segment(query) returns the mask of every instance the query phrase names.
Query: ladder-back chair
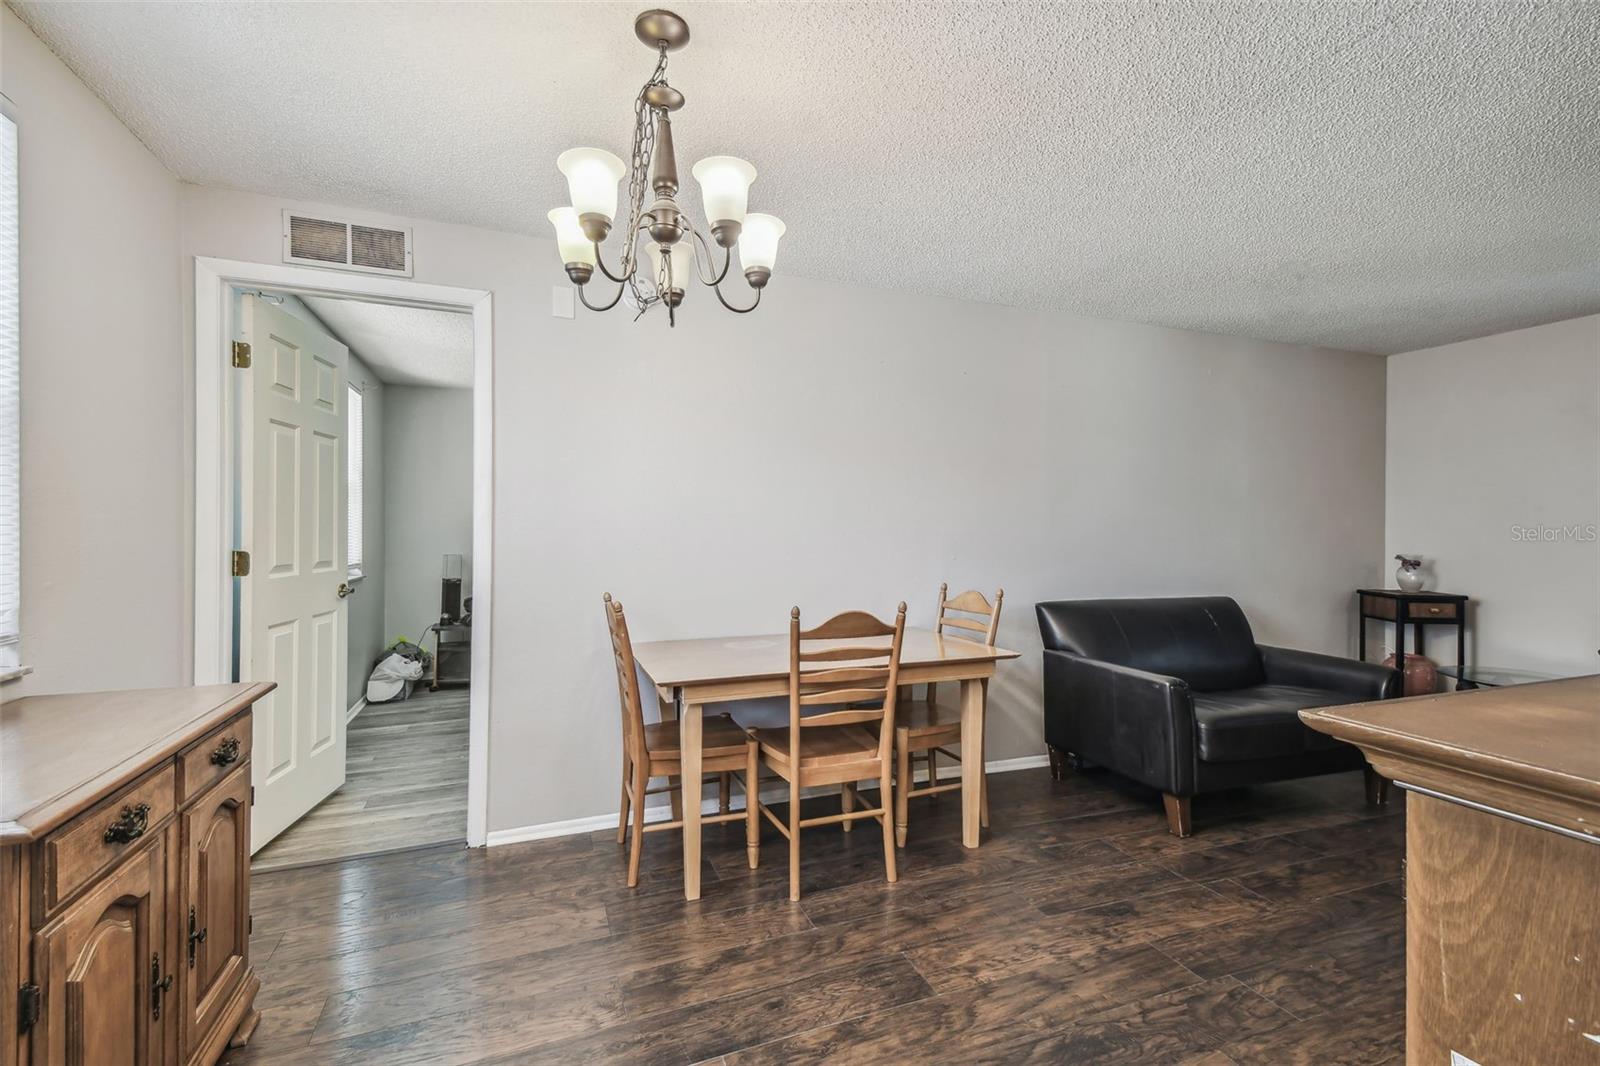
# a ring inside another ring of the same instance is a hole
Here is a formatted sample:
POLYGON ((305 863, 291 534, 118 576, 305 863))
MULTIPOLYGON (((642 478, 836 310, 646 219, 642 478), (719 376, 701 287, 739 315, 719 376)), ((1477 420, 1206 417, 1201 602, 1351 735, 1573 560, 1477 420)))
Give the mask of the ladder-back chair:
MULTIPOLYGON (((902 707, 895 726, 896 770, 896 842, 904 847, 908 832, 909 800, 914 797, 932 795, 961 788, 961 782, 939 783, 937 759, 941 754, 959 763, 962 759, 948 748, 961 742, 961 709, 958 702, 940 704, 935 683, 928 683, 923 700, 911 699, 909 685, 902 693, 902 707), (915 787, 913 779, 914 763, 919 757, 926 762, 928 780, 921 788, 915 787)), ((954 637, 994 646, 1004 592, 998 589, 992 603, 977 591, 969 590, 947 598, 948 584, 941 584, 935 633, 941 637, 954 637)), ((983 827, 989 827, 986 776, 983 766, 974 769, 983 776, 981 787, 980 820, 983 827)), ((987 699, 987 680, 981 683, 987 699)), ((962 766, 963 774, 974 768, 962 766)))
POLYGON ((891 807, 893 742, 899 664, 906 610, 902 601, 892 626, 861 610, 838 614, 812 630, 801 631, 799 607, 792 609, 790 620, 789 722, 786 728, 755 729, 761 762, 789 784, 787 819, 780 819, 764 804, 759 808, 788 840, 790 899, 800 899, 800 839, 804 828, 875 818, 882 824, 887 881, 897 881, 891 807), (845 807, 839 814, 801 818, 801 791, 808 786, 841 784, 845 807), (876 808, 854 810, 855 782, 876 777, 880 790, 876 808), (834 708, 806 714, 810 708, 834 708))
MULTIPOLYGON (((604 600, 616 666, 624 745, 622 794, 617 843, 622 844, 631 807, 632 825, 627 884, 637 886, 643 833, 682 828, 681 802, 699 803, 704 778, 688 789, 681 789, 679 723, 674 720, 648 724, 644 723, 637 671, 622 604, 606 593, 604 600), (647 795, 676 790, 683 794, 674 797, 673 820, 644 825, 644 806, 647 795), (668 784, 651 790, 648 783, 652 777, 668 777, 668 784)), ((757 747, 754 739, 725 716, 706 716, 702 733, 703 771, 719 779, 719 814, 702 818, 705 824, 745 820, 749 866, 755 869, 758 860, 757 747), (745 810, 729 812, 729 773, 741 775, 746 794, 745 810)))

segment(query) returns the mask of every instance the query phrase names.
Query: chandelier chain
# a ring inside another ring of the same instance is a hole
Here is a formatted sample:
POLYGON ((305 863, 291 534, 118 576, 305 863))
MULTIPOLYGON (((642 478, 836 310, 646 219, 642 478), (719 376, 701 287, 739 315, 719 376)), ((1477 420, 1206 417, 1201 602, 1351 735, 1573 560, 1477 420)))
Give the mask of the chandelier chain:
POLYGON ((635 104, 635 125, 632 139, 629 184, 630 223, 624 232, 626 242, 621 272, 641 313, 660 297, 662 289, 658 283, 655 293, 646 293, 639 285, 636 271, 637 237, 643 211, 643 202, 649 186, 649 170, 653 155, 655 135, 652 108, 646 100, 647 91, 654 86, 665 83, 668 60, 667 48, 664 41, 658 47, 658 62, 652 76, 639 91, 635 104))

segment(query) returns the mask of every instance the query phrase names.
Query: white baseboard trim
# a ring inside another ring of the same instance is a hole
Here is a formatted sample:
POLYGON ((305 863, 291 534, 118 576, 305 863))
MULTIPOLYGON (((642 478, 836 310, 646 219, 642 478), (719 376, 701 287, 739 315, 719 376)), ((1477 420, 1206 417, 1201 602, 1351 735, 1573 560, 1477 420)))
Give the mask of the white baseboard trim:
MULTIPOLYGON (((487 832, 486 845, 491 847, 503 845, 593 832, 617 827, 619 812, 487 832)), ((995 774, 1049 766, 1048 755, 1040 754, 985 763, 987 773, 995 774)), ((670 801, 663 799, 646 806, 645 821, 649 823, 670 820, 670 801)), ((765 802, 784 802, 787 798, 785 790, 770 783, 762 791, 765 802)), ((717 814, 718 801, 714 798, 702 802, 702 814, 717 814)), ((814 795, 831 794, 837 790, 833 785, 822 789, 808 789, 803 795, 808 798, 814 795)), ((926 780, 926 770, 918 770, 914 776, 919 780, 926 780)))
POLYGON ((365 709, 368 704, 368 700, 363 696, 347 709, 346 723, 347 725, 357 717, 361 711, 365 709))

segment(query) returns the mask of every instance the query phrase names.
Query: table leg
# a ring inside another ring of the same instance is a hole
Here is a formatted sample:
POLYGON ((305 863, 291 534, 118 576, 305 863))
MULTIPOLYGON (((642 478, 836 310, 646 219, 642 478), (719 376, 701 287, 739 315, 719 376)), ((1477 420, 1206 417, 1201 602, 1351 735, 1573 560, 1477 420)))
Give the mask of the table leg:
POLYGON ((681 779, 683 783, 682 823, 685 898, 692 901, 700 898, 701 833, 702 727, 702 704, 684 703, 680 714, 681 779))
POLYGON ((977 848, 980 843, 980 824, 984 755, 983 747, 985 702, 983 681, 979 679, 968 679, 960 682, 961 702, 961 761, 962 783, 961 787, 963 843, 966 848, 977 848))

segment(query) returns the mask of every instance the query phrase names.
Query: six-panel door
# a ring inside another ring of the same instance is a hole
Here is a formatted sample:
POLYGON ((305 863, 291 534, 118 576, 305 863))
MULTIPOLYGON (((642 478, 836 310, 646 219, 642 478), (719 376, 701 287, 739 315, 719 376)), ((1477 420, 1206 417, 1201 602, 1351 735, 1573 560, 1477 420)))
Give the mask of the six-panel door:
POLYGON ((167 837, 163 834, 117 866, 103 881, 42 929, 35 937, 35 980, 43 992, 42 1017, 32 1033, 33 1066, 153 1066, 164 1061, 163 1051, 178 998, 169 979, 175 969, 165 941, 167 837))
POLYGON ((184 911, 180 936, 184 944, 181 974, 184 1010, 183 1061, 188 1061, 203 1038, 213 1030, 244 974, 249 930, 248 895, 250 820, 250 763, 244 763, 181 814, 184 911))

